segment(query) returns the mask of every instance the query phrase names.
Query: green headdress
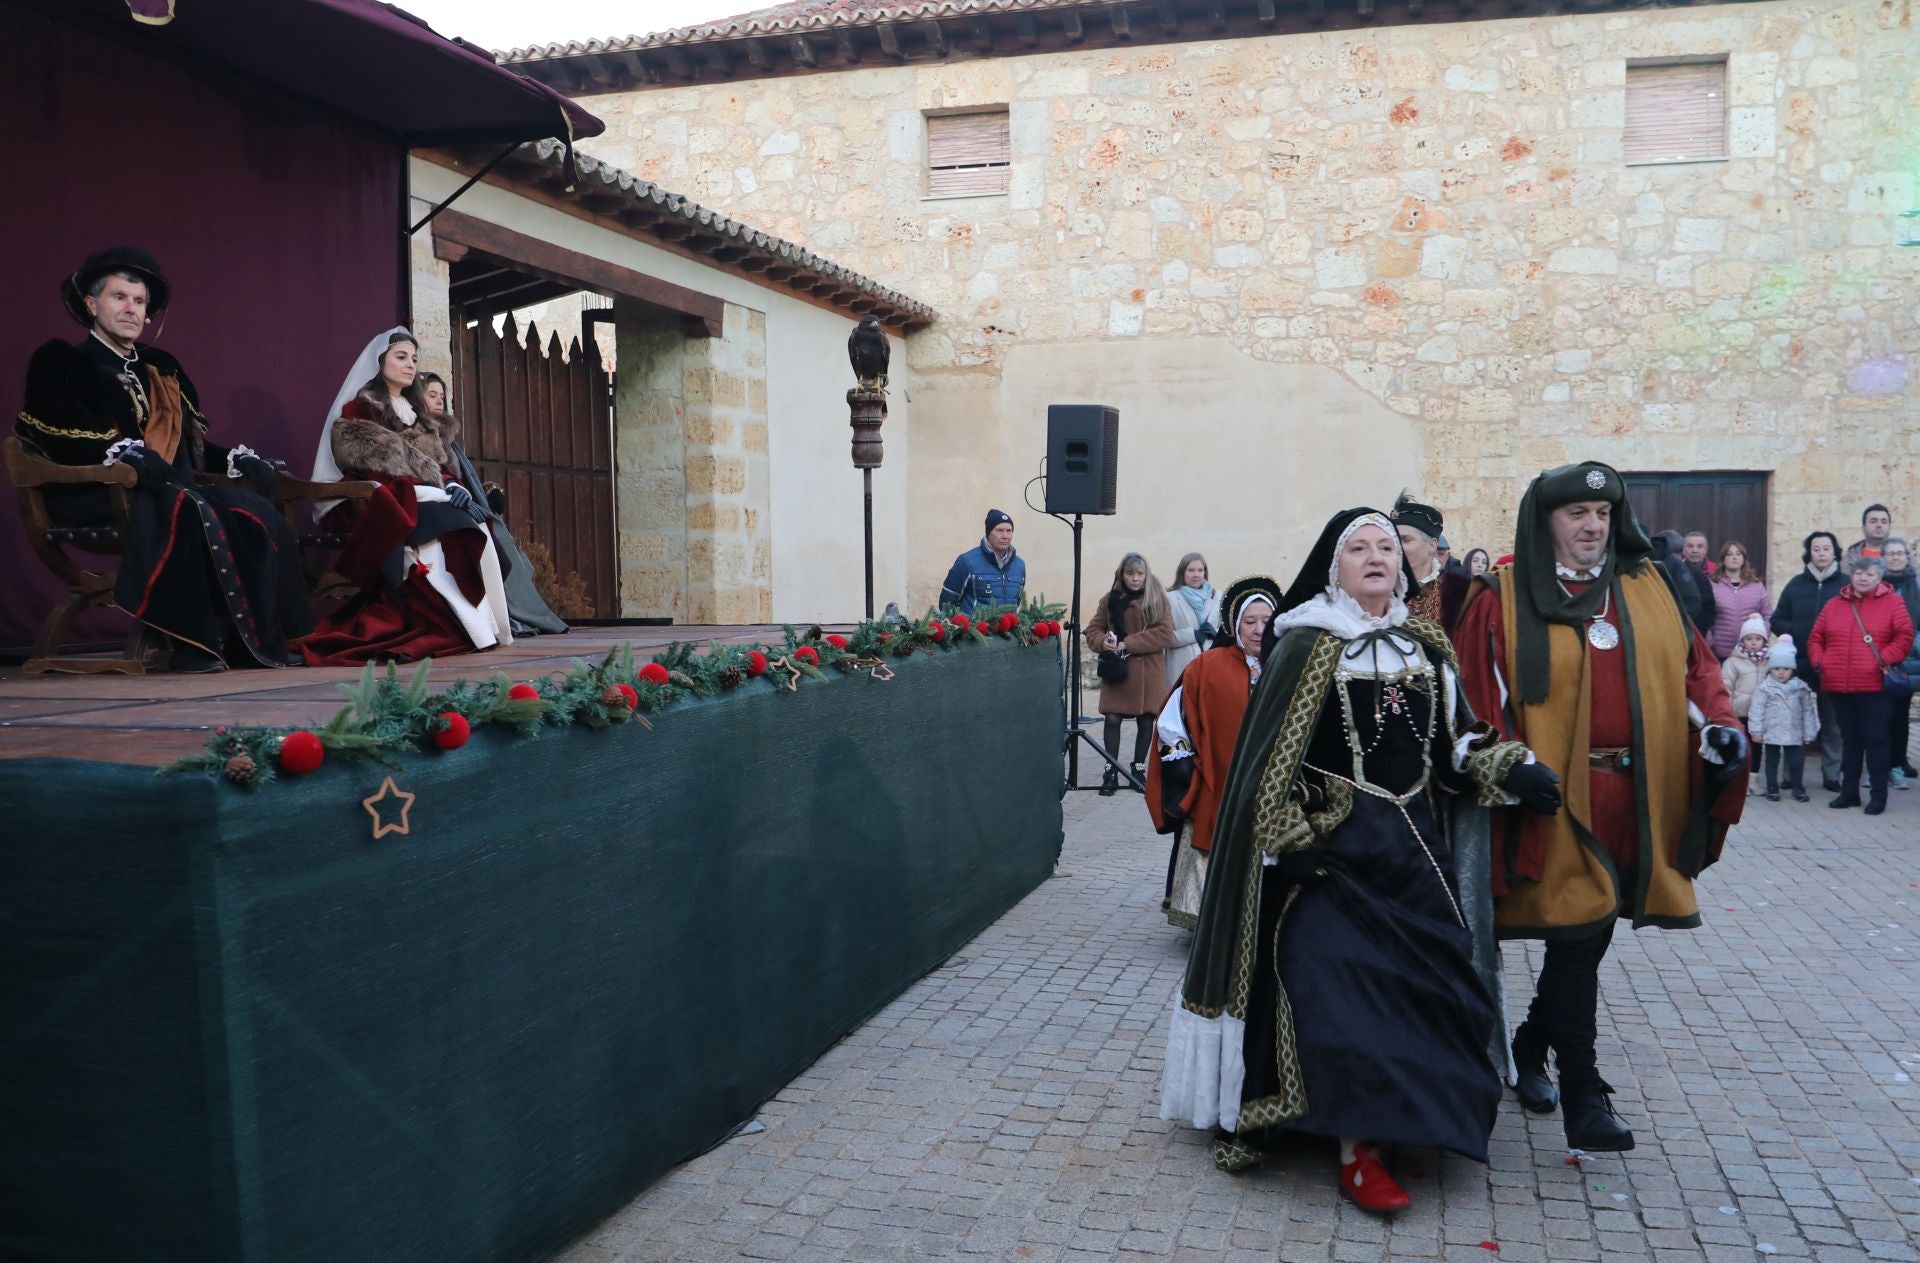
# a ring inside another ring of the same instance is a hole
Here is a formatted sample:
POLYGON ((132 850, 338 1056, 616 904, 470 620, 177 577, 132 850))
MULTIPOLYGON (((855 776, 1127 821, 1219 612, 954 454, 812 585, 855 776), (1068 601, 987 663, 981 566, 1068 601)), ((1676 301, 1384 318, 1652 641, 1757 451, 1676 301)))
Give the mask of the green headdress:
POLYGON ((1549 688, 1550 664, 1547 624, 1584 625, 1601 611, 1618 575, 1636 573, 1646 562, 1653 547, 1630 507, 1623 478, 1614 468, 1599 462, 1585 462, 1545 471, 1530 485, 1520 505, 1512 570, 1514 590, 1508 598, 1516 602, 1519 676, 1517 694, 1524 703, 1543 702, 1549 688), (1555 548, 1549 517, 1554 509, 1582 501, 1605 501, 1613 507, 1607 550, 1595 581, 1581 593, 1569 595, 1557 577, 1555 548))

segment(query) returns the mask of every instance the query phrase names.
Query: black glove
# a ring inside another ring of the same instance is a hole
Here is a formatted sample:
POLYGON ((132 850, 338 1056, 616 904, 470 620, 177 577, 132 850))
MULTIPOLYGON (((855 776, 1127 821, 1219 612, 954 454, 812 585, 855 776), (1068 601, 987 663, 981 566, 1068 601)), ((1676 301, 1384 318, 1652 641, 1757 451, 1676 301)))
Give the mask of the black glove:
POLYGON ((278 473, 270 463, 256 456, 242 456, 235 459, 233 464, 248 484, 263 497, 271 499, 277 489, 278 473))
POLYGON ((1160 767, 1161 777, 1161 801, 1163 816, 1169 827, 1164 832, 1177 832, 1180 823, 1186 820, 1186 814, 1181 805, 1190 787, 1193 773, 1194 757, 1187 757, 1171 760, 1162 760, 1160 767))
POLYGON ((1749 744, 1745 734, 1738 727, 1724 726, 1711 726, 1706 731, 1707 745, 1721 756, 1722 762, 1718 764, 1709 763, 1708 776, 1717 784, 1724 784, 1734 779, 1744 767, 1749 757, 1749 744))
POLYGON ((1280 878, 1294 884, 1310 884, 1323 880, 1329 875, 1324 850, 1319 847, 1309 847, 1275 854, 1271 866, 1280 878))
POLYGON ((1216 637, 1218 633, 1214 626, 1203 620, 1198 625, 1196 629, 1195 644, 1202 647, 1209 645, 1216 637))
POLYGON ((144 446, 124 448, 119 457, 120 462, 133 466, 138 478, 138 484, 142 489, 156 493, 164 490, 173 481, 173 467, 155 451, 144 446))
POLYGON ((1554 815, 1561 807, 1560 779, 1555 772, 1542 763, 1518 763, 1508 772, 1502 787, 1519 799, 1522 806, 1541 815, 1554 815))

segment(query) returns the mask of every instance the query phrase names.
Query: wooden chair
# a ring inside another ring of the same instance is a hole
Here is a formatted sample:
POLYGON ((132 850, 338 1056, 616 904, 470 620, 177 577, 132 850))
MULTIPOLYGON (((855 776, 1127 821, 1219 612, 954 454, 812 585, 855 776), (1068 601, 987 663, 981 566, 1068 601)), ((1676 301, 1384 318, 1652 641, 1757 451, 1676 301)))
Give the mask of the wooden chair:
MULTIPOLYGON (((149 639, 145 625, 136 623, 118 656, 65 653, 65 643, 75 619, 87 609, 113 604, 117 570, 87 570, 71 552, 118 556, 124 553, 129 516, 129 496, 138 479, 131 465, 69 466, 49 461, 30 450, 17 436, 7 436, 0 445, 9 479, 15 489, 31 547, 44 563, 69 586, 69 595, 44 620, 24 669, 28 675, 51 672, 143 674, 146 670, 145 651, 149 639), (45 488, 82 486, 104 486, 109 497, 111 525, 72 528, 55 524, 47 508, 45 488)), ((315 483, 281 471, 273 503, 291 523, 296 503, 316 498, 363 499, 372 495, 377 485, 369 482, 315 483)), ((312 531, 301 535, 303 567, 316 579, 308 551, 336 547, 341 541, 326 532, 312 531)), ((201 482, 223 484, 229 481, 222 476, 201 474, 201 482)))

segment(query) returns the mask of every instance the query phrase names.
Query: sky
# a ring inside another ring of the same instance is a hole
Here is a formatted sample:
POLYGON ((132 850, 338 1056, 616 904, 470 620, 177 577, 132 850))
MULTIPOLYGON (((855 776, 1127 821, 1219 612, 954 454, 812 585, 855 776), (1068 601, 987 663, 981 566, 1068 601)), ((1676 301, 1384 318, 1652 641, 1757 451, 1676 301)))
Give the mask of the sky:
POLYGON ((698 24, 770 6, 776 0, 536 0, 396 0, 397 6, 424 19, 443 35, 458 36, 493 50, 589 38, 621 37, 698 24))

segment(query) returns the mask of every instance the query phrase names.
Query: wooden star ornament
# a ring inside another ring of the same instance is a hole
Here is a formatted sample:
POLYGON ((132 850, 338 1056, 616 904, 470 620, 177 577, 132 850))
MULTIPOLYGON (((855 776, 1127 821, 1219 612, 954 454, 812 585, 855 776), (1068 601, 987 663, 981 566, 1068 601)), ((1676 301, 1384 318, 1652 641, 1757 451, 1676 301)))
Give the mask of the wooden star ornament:
POLYGON ((416 799, 416 795, 400 789, 389 775, 375 794, 363 800, 362 804, 374 821, 372 838, 377 841, 391 833, 404 836, 410 833, 409 811, 416 799), (382 805, 398 803, 398 823, 388 822, 383 813, 382 805))

